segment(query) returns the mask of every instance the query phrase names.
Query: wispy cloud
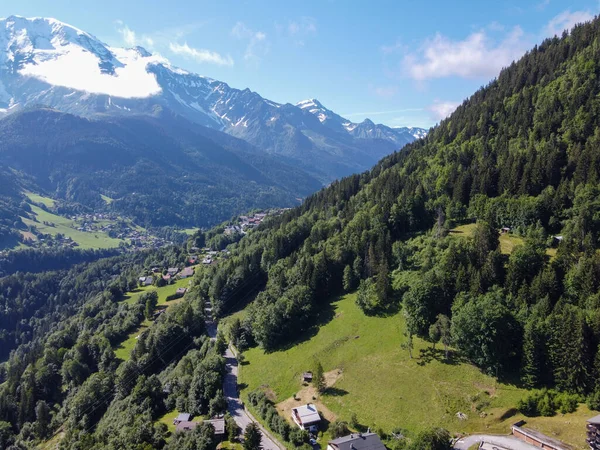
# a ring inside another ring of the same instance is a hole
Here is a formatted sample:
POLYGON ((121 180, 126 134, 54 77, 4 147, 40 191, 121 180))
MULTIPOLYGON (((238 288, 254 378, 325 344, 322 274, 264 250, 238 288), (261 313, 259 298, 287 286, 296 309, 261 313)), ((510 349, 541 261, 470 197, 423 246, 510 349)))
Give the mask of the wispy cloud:
POLYGON ((124 23, 120 20, 118 20, 115 22, 117 26, 117 31, 121 36, 124 45, 128 47, 143 46, 150 48, 154 48, 154 40, 150 36, 144 35, 138 35, 124 23))
POLYGON ((460 103, 456 102, 446 101, 436 101, 431 105, 427 108, 430 113, 432 118, 436 121, 440 121, 446 118, 456 110, 460 103))
POLYGON ((259 31, 255 31, 246 26, 243 22, 237 22, 231 31, 231 35, 238 39, 247 41, 247 44, 244 55, 244 60, 258 62, 268 53, 269 45, 266 33, 259 31))
POLYGON ((546 8, 550 3, 551 0, 543 0, 536 4, 536 8, 538 11, 542 11, 546 9, 546 8))
POLYGON ((390 98, 395 96, 398 92, 398 87, 391 85, 383 85, 377 86, 373 85, 369 85, 369 91, 379 97, 384 98, 390 98))
POLYGON ((197 49, 189 46, 187 42, 183 44, 173 43, 169 43, 169 48, 172 53, 194 60, 200 63, 209 63, 223 66, 227 66, 231 67, 235 64, 230 55, 224 56, 216 52, 204 49, 197 49))
POLYGON ((573 11, 568 10, 559 14, 550 20, 544 29, 544 37, 551 37, 556 35, 560 36, 564 30, 570 31, 575 25, 592 20, 594 16, 590 11, 573 11))
POLYGON ((516 59, 523 55, 529 46, 520 27, 515 27, 505 36, 503 40, 497 43, 490 39, 485 30, 473 33, 463 40, 453 40, 438 33, 434 38, 426 41, 421 47, 418 52, 406 54, 403 61, 404 70, 411 78, 420 81, 451 76, 457 76, 467 78, 496 76, 503 67, 508 66, 516 59))
POLYGON ((342 116, 347 118, 365 116, 375 116, 380 115, 395 114, 407 112, 412 112, 423 111, 423 108, 406 108, 404 109, 389 110, 381 111, 358 112, 342 114, 342 116))
POLYGON ((290 21, 287 28, 290 36, 301 35, 305 35, 316 34, 317 30, 316 20, 312 17, 304 16, 297 20, 290 21))

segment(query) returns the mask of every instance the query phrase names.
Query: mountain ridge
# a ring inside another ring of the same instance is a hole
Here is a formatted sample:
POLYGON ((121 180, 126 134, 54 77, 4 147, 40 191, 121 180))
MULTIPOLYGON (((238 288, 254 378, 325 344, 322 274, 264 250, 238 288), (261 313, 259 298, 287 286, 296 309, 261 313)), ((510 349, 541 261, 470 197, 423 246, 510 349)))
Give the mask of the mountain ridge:
POLYGON ((90 34, 55 19, 11 17, 0 19, 0 107, 4 115, 30 104, 46 105, 61 111, 87 117, 102 113, 115 115, 150 114, 158 107, 167 108, 195 123, 222 131, 247 141, 268 153, 285 156, 327 183, 338 177, 365 170, 385 156, 426 133, 423 129, 393 129, 380 124, 374 128, 361 124, 354 124, 329 110, 335 121, 314 121, 312 113, 289 103, 283 104, 271 101, 248 89, 236 89, 223 82, 189 72, 171 65, 168 60, 138 47, 126 49, 108 46, 90 34), (328 122, 344 122, 349 126, 330 126, 328 122))

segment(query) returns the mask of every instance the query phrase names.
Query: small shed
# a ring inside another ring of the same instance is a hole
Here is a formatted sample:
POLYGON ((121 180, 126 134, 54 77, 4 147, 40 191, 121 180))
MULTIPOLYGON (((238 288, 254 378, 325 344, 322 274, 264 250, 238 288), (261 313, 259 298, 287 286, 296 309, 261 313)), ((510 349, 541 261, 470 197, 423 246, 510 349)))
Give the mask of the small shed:
POLYGON ((302 381, 305 382, 312 382, 313 378, 313 376, 312 372, 308 371, 302 374, 302 381))

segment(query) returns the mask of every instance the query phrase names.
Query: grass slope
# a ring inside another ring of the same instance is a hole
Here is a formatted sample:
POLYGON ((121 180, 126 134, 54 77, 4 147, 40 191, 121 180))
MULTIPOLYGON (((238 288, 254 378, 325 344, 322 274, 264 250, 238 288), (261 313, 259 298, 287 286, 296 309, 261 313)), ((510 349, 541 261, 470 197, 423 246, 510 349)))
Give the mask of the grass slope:
POLYGON ((79 248, 86 249, 111 248, 118 247, 122 240, 111 238, 104 233, 100 232, 92 233, 80 231, 72 227, 73 221, 65 217, 56 215, 42 209, 35 205, 31 205, 32 212, 36 215, 37 222, 26 218, 22 218, 23 222, 28 226, 32 226, 36 228, 41 232, 45 234, 49 234, 54 236, 60 233, 66 237, 69 237, 79 244, 79 248), (45 225, 44 222, 50 223, 51 226, 45 225))
MULTIPOLYGON (((404 320, 401 314, 388 317, 367 317, 355 306, 355 294, 350 294, 333 303, 329 321, 296 345, 285 350, 267 354, 257 347, 245 353, 247 363, 241 370, 242 395, 246 401, 249 391, 261 387, 275 394, 277 403, 286 400, 302 389, 300 373, 313 367, 315 358, 323 364, 325 371, 339 370, 343 373, 331 390, 318 399, 342 420, 349 421, 353 413, 357 416, 359 423, 374 430, 381 428, 389 433, 395 426, 406 429, 413 435, 429 426, 442 426, 454 433, 474 433, 479 432, 505 434, 510 431, 510 425, 523 417, 514 410, 517 401, 528 392, 516 386, 499 382, 468 363, 454 359, 444 363, 442 350, 431 352, 431 345, 415 338, 414 358, 410 359, 406 350, 402 349, 404 320), (465 413, 469 419, 461 421, 456 416, 457 411, 465 413)), ((585 419, 591 414, 583 404, 576 413, 548 418, 526 418, 529 426, 581 448, 585 448, 585 419)))
MULTIPOLYGON (((172 284, 158 288, 151 286, 147 286, 139 288, 134 291, 127 294, 124 301, 129 304, 134 304, 144 292, 151 291, 157 291, 158 295, 157 309, 166 306, 167 308, 175 304, 179 303, 182 299, 167 301, 167 297, 176 293, 176 290, 181 287, 188 287, 191 279, 181 279, 172 284)), ((135 345, 138 336, 153 323, 148 320, 144 320, 139 327, 134 330, 119 344, 114 348, 115 354, 117 358, 123 361, 129 360, 132 351, 135 345)))
POLYGON ((30 192, 25 192, 24 194, 34 203, 42 204, 49 208, 53 208, 55 204, 54 200, 48 197, 41 196, 41 195, 30 192))

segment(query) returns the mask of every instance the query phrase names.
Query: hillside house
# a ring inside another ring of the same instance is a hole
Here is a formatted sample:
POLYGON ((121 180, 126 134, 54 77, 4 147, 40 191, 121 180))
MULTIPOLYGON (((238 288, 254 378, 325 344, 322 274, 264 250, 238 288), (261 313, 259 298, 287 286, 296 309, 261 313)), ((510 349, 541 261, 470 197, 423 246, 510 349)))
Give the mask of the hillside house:
POLYGON ((173 420, 173 424, 176 425, 177 425, 182 422, 189 422, 191 418, 191 414, 187 413, 181 413, 173 420))
POLYGON ((312 382, 313 378, 313 376, 312 372, 304 372, 302 375, 302 381, 305 382, 309 383, 312 382))
POLYGON ((199 424, 199 422, 183 421, 182 421, 176 424, 176 431, 178 432, 191 431, 195 429, 199 424))
POLYGON ((321 420, 321 418, 315 405, 313 404, 306 404, 292 409, 292 419, 300 428, 305 429, 311 431, 317 431, 318 426, 321 420))
POLYGON ((172 277, 176 275, 179 271, 179 269, 177 268, 168 268, 167 273, 169 275, 172 277))
POLYGON ((520 425, 524 422, 520 422, 513 425, 511 428, 513 436, 529 444, 539 448, 550 450, 571 450, 568 446, 561 442, 555 439, 545 435, 535 430, 527 428, 522 428, 520 425))
POLYGON ((587 442, 591 450, 600 450, 600 414, 587 420, 587 442))
POLYGON ((179 299, 179 297, 183 297, 187 291, 187 289, 185 288, 177 288, 176 293, 176 295, 179 299))
POLYGON ((145 276, 147 277, 141 277, 139 278, 139 282, 141 286, 149 286, 153 284, 153 278, 149 276, 145 276))
POLYGON ((192 265, 197 264, 198 260, 198 256, 194 255, 188 258, 188 263, 192 265))
POLYGON ((194 269, 191 267, 186 267, 179 273, 179 277, 183 279, 191 277, 194 275, 194 269))
POLYGON ((216 418, 218 419, 205 420, 204 423, 210 423, 214 428, 214 434, 217 441, 221 441, 224 440, 225 434, 225 422, 224 418, 216 418))
POLYGON ((374 433, 355 433, 328 442, 327 450, 385 450, 386 448, 381 441, 378 435, 374 433))
POLYGON ((206 265, 210 265, 212 262, 212 261, 211 257, 208 257, 208 256, 203 259, 202 264, 206 265))

